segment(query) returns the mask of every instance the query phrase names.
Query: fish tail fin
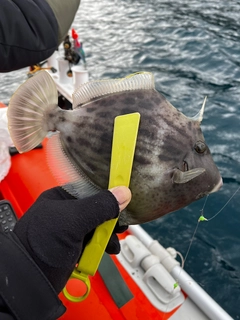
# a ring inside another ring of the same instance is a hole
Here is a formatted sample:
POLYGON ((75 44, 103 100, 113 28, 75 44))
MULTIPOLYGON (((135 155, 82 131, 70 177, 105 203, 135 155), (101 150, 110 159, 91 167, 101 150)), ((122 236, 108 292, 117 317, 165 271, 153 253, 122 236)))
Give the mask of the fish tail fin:
POLYGON ((9 104, 7 113, 8 117, 8 126, 11 137, 15 146, 20 153, 26 152, 37 146, 44 138, 49 130, 48 129, 46 121, 44 121, 46 112, 50 107, 57 106, 58 100, 58 92, 54 81, 49 73, 45 71, 41 71, 30 78, 18 88, 11 98, 9 104))

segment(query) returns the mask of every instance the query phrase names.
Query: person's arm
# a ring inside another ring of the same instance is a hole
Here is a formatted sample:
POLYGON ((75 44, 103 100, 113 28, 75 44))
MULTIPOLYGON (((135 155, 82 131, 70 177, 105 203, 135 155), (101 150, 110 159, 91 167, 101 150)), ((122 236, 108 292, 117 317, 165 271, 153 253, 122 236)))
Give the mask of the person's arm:
POLYGON ((0 0, 0 72, 7 72, 19 69, 36 64, 50 57, 55 50, 57 50, 60 43, 68 31, 74 18, 80 2, 80 0, 74 0, 70 1, 62 0, 10 0, 0 0))
MULTIPOLYGON (((73 270, 86 244, 91 237, 96 227, 105 221, 117 217, 120 211, 124 209, 130 201, 131 197, 130 189, 123 187, 114 188, 110 191, 101 191, 96 195, 80 200, 73 197, 61 188, 57 187, 44 192, 17 223, 13 231, 7 235, 0 233, 0 256, 5 258, 0 260, 0 307, 0 319, 13 320, 26 320, 26 314, 29 319, 42 320, 55 320, 63 314, 65 309, 57 295, 61 292, 73 270)), ((114 232, 105 250, 109 253, 118 253, 120 249, 119 240, 114 232)), ((115 232, 121 232, 125 229, 116 227, 115 232)))
POLYGON ((60 301, 56 292, 49 281, 13 232, 6 234, 0 231, 0 254, 1 258, 0 265, 0 319, 23 320, 29 319, 44 320, 55 320, 61 316, 65 311, 65 308, 60 301))
POLYGON ((8 309, 7 310, 6 304, 5 304, 3 299, 0 296, 0 319, 3 320, 16 320, 12 314, 11 315, 8 309))

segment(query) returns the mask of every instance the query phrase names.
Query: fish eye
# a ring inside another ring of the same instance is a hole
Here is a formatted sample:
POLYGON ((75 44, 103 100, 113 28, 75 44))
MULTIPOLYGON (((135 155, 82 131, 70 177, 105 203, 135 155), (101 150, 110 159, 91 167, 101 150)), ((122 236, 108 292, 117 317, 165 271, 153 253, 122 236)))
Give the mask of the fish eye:
POLYGON ((201 141, 197 141, 195 145, 194 146, 195 151, 200 154, 204 153, 206 151, 207 147, 205 143, 201 141))

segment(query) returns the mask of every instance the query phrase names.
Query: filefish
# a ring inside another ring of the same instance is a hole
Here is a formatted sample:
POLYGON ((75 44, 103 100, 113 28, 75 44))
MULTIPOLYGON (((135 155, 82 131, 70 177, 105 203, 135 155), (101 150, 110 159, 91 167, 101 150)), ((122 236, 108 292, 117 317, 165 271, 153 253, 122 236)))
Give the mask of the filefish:
POLYGON ((222 179, 204 139, 200 126, 203 116, 205 101, 199 113, 193 118, 187 117, 169 103, 163 95, 155 89, 153 74, 148 72, 140 72, 121 79, 109 79, 89 82, 80 86, 73 94, 72 110, 63 110, 58 107, 58 93, 56 85, 50 74, 45 71, 41 71, 21 85, 10 100, 8 111, 9 130, 15 146, 20 153, 29 151, 41 142, 50 131, 54 132, 49 139, 47 146, 48 163, 59 184, 68 192, 78 198, 84 198, 96 193, 101 189, 107 189, 109 176, 113 129, 114 120, 116 116, 137 112, 141 115, 130 184, 132 199, 126 210, 120 214, 119 224, 124 225, 144 223, 158 218, 166 214, 177 210, 210 193, 217 191, 222 185, 222 179))

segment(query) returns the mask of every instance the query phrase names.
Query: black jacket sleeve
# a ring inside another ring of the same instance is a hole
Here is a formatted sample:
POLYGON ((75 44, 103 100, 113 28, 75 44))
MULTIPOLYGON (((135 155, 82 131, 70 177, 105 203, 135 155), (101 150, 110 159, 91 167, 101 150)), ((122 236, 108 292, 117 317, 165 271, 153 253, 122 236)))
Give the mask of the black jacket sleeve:
POLYGON ((3 320, 16 320, 16 319, 11 313, 6 306, 6 305, 1 297, 0 298, 0 319, 3 320))
POLYGON ((61 316, 65 311, 65 309, 58 297, 54 289, 46 277, 27 252, 13 232, 5 234, 0 231, 0 255, 1 259, 0 280, 0 319, 3 320, 55 320, 61 316))
POLYGON ((38 63, 48 58, 58 48, 58 25, 57 20, 49 4, 44 0, 0 0, 0 72, 6 72, 15 70, 38 63))

